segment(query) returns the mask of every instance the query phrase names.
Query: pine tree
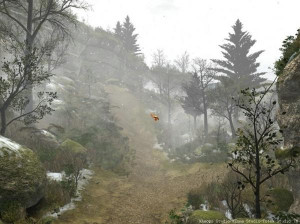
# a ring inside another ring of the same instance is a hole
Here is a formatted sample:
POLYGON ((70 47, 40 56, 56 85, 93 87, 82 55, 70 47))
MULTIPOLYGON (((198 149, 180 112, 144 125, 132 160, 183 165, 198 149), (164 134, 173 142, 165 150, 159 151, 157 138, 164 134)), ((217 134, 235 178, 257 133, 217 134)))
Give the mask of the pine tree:
POLYGON ((225 77, 231 80, 233 86, 238 92, 242 89, 249 87, 253 87, 257 86, 266 79, 260 77, 265 74, 265 72, 257 73, 257 69, 261 63, 256 62, 257 59, 263 51, 259 51, 251 54, 249 54, 250 49, 256 42, 248 32, 242 30, 244 25, 238 19, 232 27, 235 33, 229 33, 228 43, 219 46, 225 51, 221 52, 226 60, 219 60, 215 59, 211 61, 215 62, 220 68, 214 68, 213 70, 224 74, 225 77))
POLYGON ((122 32, 122 27, 120 22, 118 21, 115 28, 114 29, 114 34, 118 39, 122 40, 122 35, 123 37, 122 32))
POLYGON ((194 131, 196 128, 196 120, 197 116, 199 116, 203 113, 201 88, 200 87, 200 78, 196 72, 195 72, 192 77, 191 81, 188 83, 183 83, 182 88, 186 95, 186 96, 181 99, 181 103, 183 110, 184 108, 185 113, 190 114, 194 119, 194 131))
POLYGON ((137 43, 137 38, 138 34, 134 34, 135 28, 131 22, 129 17, 128 15, 125 19, 125 21, 122 26, 122 37, 125 49, 129 52, 135 54, 135 55, 139 54, 140 50, 139 46, 137 43))

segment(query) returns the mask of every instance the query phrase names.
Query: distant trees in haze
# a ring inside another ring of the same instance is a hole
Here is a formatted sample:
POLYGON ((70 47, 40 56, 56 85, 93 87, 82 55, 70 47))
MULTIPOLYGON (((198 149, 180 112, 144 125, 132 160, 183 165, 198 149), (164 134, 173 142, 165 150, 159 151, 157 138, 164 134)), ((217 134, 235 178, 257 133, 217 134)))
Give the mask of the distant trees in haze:
POLYGON ((215 72, 210 69, 214 66, 212 64, 207 62, 206 60, 199 58, 194 58, 193 63, 192 68, 193 66, 194 71, 199 77, 200 84, 199 89, 201 96, 201 100, 203 109, 204 121, 204 136, 207 137, 208 133, 208 110, 210 106, 211 102, 209 95, 211 86, 215 78, 215 72))
POLYGON ((192 66, 194 71, 193 75, 190 81, 182 84, 182 88, 186 96, 181 98, 181 102, 182 106, 186 113, 192 115, 194 118, 194 129, 196 129, 196 117, 202 114, 204 115, 204 135, 207 136, 208 132, 208 111, 210 103, 210 97, 208 96, 210 87, 215 77, 215 72, 209 69, 213 66, 204 59, 196 58, 193 62, 192 66))
POLYGON ((238 19, 232 27, 234 32, 229 34, 229 38, 226 39, 228 42, 220 46, 222 49, 224 60, 215 59, 211 60, 218 66, 211 69, 220 74, 215 78, 220 82, 217 86, 215 93, 216 96, 214 100, 213 108, 212 108, 215 113, 225 118, 229 121, 233 138, 235 135, 234 121, 237 121, 239 116, 239 109, 235 105, 232 98, 240 96, 240 90, 247 87, 251 88, 259 86, 266 79, 262 77, 266 72, 256 72, 260 64, 256 61, 257 59, 263 51, 259 51, 250 54, 249 52, 251 48, 256 42, 249 33, 243 30, 243 24, 238 19))
POLYGON ((118 21, 115 28, 114 29, 114 33, 117 38, 121 40, 125 48, 128 52, 133 54, 136 55, 140 54, 140 48, 138 44, 137 43, 137 38, 138 34, 135 34, 135 28, 133 24, 131 22, 129 16, 126 16, 125 20, 122 25, 119 21, 118 21))
POLYGON ((182 55, 181 55, 174 61, 175 65, 179 70, 181 73, 185 74, 189 71, 189 67, 191 63, 190 58, 190 56, 186 50, 182 55))
POLYGON ((256 42, 248 32, 242 30, 244 25, 238 19, 232 27, 235 33, 229 33, 229 38, 224 39, 229 42, 219 46, 223 49, 222 53, 225 60, 212 59, 214 60, 211 60, 219 66, 213 70, 222 74, 221 76, 228 79, 232 82, 232 87, 238 90, 243 89, 247 87, 251 88, 257 86, 267 79, 260 77, 266 73, 264 72, 257 72, 260 63, 256 62, 257 59, 264 50, 249 54, 250 49, 256 42))
POLYGON ((203 114, 202 100, 200 88, 200 79, 196 72, 195 72, 192 77, 190 81, 182 84, 182 88, 186 96, 185 96, 180 99, 181 105, 184 110, 186 114, 188 114, 192 116, 194 121, 194 130, 196 130, 197 124, 197 117, 203 114))

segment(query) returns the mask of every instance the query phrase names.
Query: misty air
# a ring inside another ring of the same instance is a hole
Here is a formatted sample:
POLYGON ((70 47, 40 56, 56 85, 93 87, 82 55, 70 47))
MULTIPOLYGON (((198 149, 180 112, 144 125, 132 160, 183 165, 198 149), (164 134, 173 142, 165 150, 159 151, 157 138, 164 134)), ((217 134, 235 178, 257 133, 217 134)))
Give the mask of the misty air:
POLYGON ((196 224, 200 223, 221 224, 272 223, 292 224, 300 222, 300 39, 299 0, 202 0, 125 0, 0 0, 0 224, 196 224))

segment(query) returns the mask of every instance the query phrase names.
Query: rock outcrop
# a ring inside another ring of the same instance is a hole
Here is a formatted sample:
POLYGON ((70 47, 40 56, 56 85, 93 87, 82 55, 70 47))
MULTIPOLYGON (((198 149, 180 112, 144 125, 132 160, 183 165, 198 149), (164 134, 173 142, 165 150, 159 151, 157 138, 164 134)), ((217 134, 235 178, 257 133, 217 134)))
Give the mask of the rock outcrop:
POLYGON ((31 150, 14 142, 7 138, 0 136, 0 204, 4 204, 8 201, 15 201, 22 204, 26 208, 31 207, 38 203, 44 195, 44 190, 46 178, 46 173, 41 163, 38 159, 35 153, 31 150))
MULTIPOLYGON (((277 116, 277 120, 280 127, 283 131, 284 143, 286 148, 296 147, 300 147, 300 55, 299 55, 291 61, 285 68, 283 72, 280 76, 277 83, 278 98, 279 104, 279 110, 277 116)), ((293 212, 300 213, 300 168, 298 168, 289 172, 289 177, 290 183, 292 187, 295 201, 290 210, 293 212)))

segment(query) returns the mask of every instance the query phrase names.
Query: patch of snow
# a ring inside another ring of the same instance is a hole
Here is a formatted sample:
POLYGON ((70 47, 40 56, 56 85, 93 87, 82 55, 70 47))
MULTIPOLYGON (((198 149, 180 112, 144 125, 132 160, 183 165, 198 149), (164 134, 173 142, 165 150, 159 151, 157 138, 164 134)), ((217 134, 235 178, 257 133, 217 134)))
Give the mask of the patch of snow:
POLYGON ((156 142, 153 147, 155 149, 163 150, 163 149, 162 145, 156 142))
POLYGON ((8 153, 15 152, 13 153, 18 153, 23 149, 21 145, 5 137, 1 136, 0 137, 0 155, 1 157, 5 155, 4 154, 3 151, 7 151, 8 153))
POLYGON ((144 89, 151 90, 149 91, 154 91, 155 93, 159 93, 159 90, 152 81, 147 82, 144 86, 144 89))
POLYGON ((232 136, 232 133, 231 132, 227 130, 226 133, 230 136, 232 136))
POLYGON ((47 172, 47 175, 48 179, 56 181, 60 182, 58 181, 62 181, 64 174, 63 173, 59 173, 47 172))
POLYGON ((208 211, 208 209, 207 200, 204 204, 200 204, 201 209, 204 211, 208 211))
POLYGON ((251 211, 251 209, 249 205, 247 204, 243 204, 243 206, 245 210, 250 218, 254 218, 254 215, 251 211))
POLYGON ((57 89, 57 87, 54 83, 50 83, 46 85, 46 87, 54 91, 58 90, 57 89))
POLYGON ((44 130, 41 130, 41 133, 46 136, 53 138, 56 138, 53 134, 48 131, 44 130))
POLYGON ((232 218, 233 220, 232 215, 229 209, 228 208, 227 202, 224 200, 223 199, 222 203, 227 209, 225 213, 226 218, 229 218, 227 219, 232 220, 232 218))
POLYGON ((45 217, 50 216, 56 218, 66 211, 74 209, 76 206, 74 202, 82 200, 81 191, 84 190, 85 186, 87 185, 89 181, 92 177, 94 173, 92 170, 84 169, 82 170, 81 171, 81 177, 78 182, 77 194, 76 192, 77 197, 76 198, 72 198, 70 203, 67 204, 62 207, 59 208, 59 212, 50 212, 45 215, 45 217))
POLYGON ((64 104, 65 103, 61 100, 55 99, 54 101, 53 99, 53 104, 60 105, 64 104))

